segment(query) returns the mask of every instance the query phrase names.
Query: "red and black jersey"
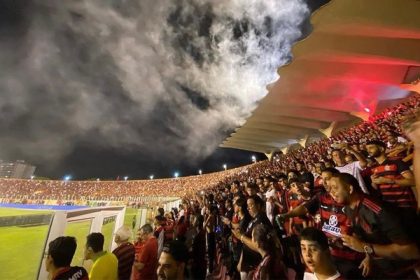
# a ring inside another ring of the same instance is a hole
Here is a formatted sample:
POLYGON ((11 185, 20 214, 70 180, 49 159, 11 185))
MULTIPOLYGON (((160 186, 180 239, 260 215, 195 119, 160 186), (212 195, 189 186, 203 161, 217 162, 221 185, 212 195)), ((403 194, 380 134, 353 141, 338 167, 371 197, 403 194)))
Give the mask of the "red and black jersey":
MULTIPOLYGON (((347 206, 343 209, 350 220, 351 219, 353 227, 353 231, 360 240, 372 244, 380 244, 385 245, 393 243, 402 244, 409 244, 413 242, 410 238, 406 228, 401 225, 400 220, 395 212, 395 209, 388 208, 380 202, 369 196, 362 196, 357 206, 353 209, 347 206)), ((412 266, 416 261, 393 260, 385 258, 381 258, 379 259, 374 259, 374 265, 378 267, 378 271, 385 277, 395 277, 409 273, 405 268, 412 266)))
MULTIPOLYGON (((403 208, 416 208, 417 203, 413 192, 411 187, 403 187, 397 184, 379 184, 378 188, 383 200, 392 203, 397 206, 403 208)), ((381 164, 377 166, 372 168, 372 173, 377 176, 384 177, 394 180, 403 179, 402 173, 409 171, 409 167, 401 160, 393 160, 387 159, 381 164)))
POLYGON ((169 242, 169 241, 173 240, 174 236, 174 221, 172 220, 167 220, 163 228, 164 230, 164 232, 165 242, 169 242))
MULTIPOLYGON (((289 211, 296 208, 300 205, 305 202, 299 195, 290 192, 289 191, 287 195, 287 199, 288 211, 289 211)), ((305 221, 305 217, 293 217, 292 219, 294 224, 301 224, 305 221)))
POLYGON ((275 212, 273 213, 278 214, 286 213, 288 212, 287 197, 287 191, 285 190, 279 190, 275 192, 275 195, 280 205, 279 208, 277 205, 275 208, 275 212))
POLYGON ((61 268, 57 274, 53 277, 53 280, 65 280, 69 279, 80 280, 87 280, 89 279, 87 271, 82 267, 75 266, 73 267, 67 267, 61 268))
POLYGON ((321 230, 325 233, 329 240, 331 255, 338 258, 350 260, 359 260, 363 259, 364 255, 343 246, 341 239, 340 240, 342 234, 352 234, 352 225, 351 221, 344 212, 344 205, 336 203, 327 192, 323 191, 316 196, 315 196, 308 202, 305 205, 309 213, 313 214, 317 212, 321 215, 321 230))
POLYGON ((128 242, 122 244, 115 249, 114 249, 112 253, 117 257, 118 261, 118 278, 121 279, 130 279, 133 264, 135 257, 135 249, 134 245, 128 242))
POLYGON ((314 184, 313 195, 317 195, 318 194, 324 190, 323 181, 321 176, 319 176, 315 179, 314 184))

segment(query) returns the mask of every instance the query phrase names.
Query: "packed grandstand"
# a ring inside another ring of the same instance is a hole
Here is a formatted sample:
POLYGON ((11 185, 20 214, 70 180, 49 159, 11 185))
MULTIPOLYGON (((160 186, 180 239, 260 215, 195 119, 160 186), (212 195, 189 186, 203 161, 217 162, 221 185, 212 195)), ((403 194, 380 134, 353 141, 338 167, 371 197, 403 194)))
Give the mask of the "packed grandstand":
MULTIPOLYGON (((0 183, 1 202, 6 203, 36 204, 89 205, 94 201, 109 205, 151 205, 159 207, 155 217, 139 229, 133 243, 129 242, 132 233, 130 227, 124 226, 115 233, 116 248, 112 257, 96 244, 103 244, 101 233, 92 233, 87 237, 85 258, 95 260, 97 255, 109 257, 108 269, 93 266, 88 275, 83 268, 74 268, 70 272, 80 275, 82 279, 100 279, 108 272, 121 279, 154 279, 158 276, 162 279, 358 279, 366 278, 413 279, 420 277, 418 273, 420 254, 417 246, 419 239, 417 190, 413 173, 413 152, 418 149, 419 139, 410 139, 406 133, 411 129, 418 131, 418 123, 420 99, 417 94, 402 103, 379 114, 333 135, 287 153, 276 152, 272 158, 239 168, 211 174, 171 179, 128 181, 50 181, 2 179, 0 183), (153 201, 152 197, 165 198, 182 197, 182 204, 167 212, 160 208, 166 199, 153 201), (170 261, 176 261, 178 265, 170 267, 170 261)), ((60 237, 49 244, 48 254, 53 258, 55 244, 74 241, 60 237)))
MULTIPOLYGON (((365 121, 342 131, 330 137, 311 143, 307 147, 293 150, 284 155, 280 152, 275 154, 270 160, 265 160, 249 165, 220 172, 195 176, 165 179, 117 181, 79 181, 43 180, 0 179, 0 201, 4 203, 29 203, 44 204, 52 201, 56 204, 69 204, 84 205, 89 201, 106 201, 122 203, 129 203, 143 201, 145 197, 190 197, 206 190, 214 190, 231 184, 235 181, 253 181, 263 176, 276 176, 280 174, 286 174, 291 170, 296 170, 296 164, 303 163, 305 168, 314 174, 318 172, 316 166, 320 164, 331 168, 334 164, 331 152, 334 146, 341 143, 345 143, 355 150, 366 154, 366 143, 371 140, 381 140, 386 142, 389 147, 388 151, 392 157, 404 156, 402 160, 410 162, 412 157, 413 147, 410 141, 401 146, 402 139, 407 139, 403 130, 403 123, 414 116, 420 104, 420 98, 416 95, 405 102, 394 107, 384 110, 381 114, 373 116, 369 121, 365 121)), ((362 172, 366 181, 370 175, 369 169, 362 172)), ((371 158, 367 158, 370 167, 375 163, 371 158)), ((349 161, 354 161, 355 157, 349 154, 349 161)))

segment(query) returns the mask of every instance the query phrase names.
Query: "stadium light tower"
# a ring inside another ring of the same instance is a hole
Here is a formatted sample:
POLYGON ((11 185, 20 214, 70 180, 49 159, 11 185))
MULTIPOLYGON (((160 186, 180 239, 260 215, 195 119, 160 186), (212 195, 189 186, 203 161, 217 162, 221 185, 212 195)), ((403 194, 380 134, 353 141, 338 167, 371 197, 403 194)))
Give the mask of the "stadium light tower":
POLYGON ((154 179, 154 175, 153 174, 149 176, 150 180, 153 180, 154 179))
POLYGON ((198 175, 202 175, 202 170, 200 169, 198 173, 200 174, 198 175))
POLYGON ((175 178, 178 178, 179 176, 179 172, 175 172, 174 175, 175 178))
POLYGON ((63 181, 67 181, 71 180, 72 177, 69 175, 65 175, 63 179, 65 180, 63 181))
POLYGON ((227 170, 227 164, 223 164, 224 171, 225 170, 227 170))
POLYGON ((254 164, 256 161, 256 156, 254 155, 252 155, 251 159, 254 164))
POLYGON ((126 182, 128 180, 128 176, 125 176, 124 179, 126 182))

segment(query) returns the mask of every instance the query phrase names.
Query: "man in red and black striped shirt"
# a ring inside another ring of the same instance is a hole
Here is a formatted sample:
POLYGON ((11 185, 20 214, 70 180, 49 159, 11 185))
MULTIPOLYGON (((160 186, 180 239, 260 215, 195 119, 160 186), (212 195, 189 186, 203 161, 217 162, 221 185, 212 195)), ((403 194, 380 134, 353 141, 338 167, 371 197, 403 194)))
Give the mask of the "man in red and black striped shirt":
POLYGON ((117 257, 118 261, 118 276, 119 280, 131 279, 130 278, 135 255, 135 249, 133 245, 129 241, 130 237, 131 239, 132 232, 130 228, 126 226, 122 226, 122 227, 118 229, 115 235, 114 239, 115 243, 119 246, 111 252, 117 257))
POLYGON ((367 143, 366 147, 368 152, 371 157, 374 157, 378 164, 377 166, 372 168, 373 175, 372 176, 372 186, 379 190, 383 200, 393 204, 400 208, 410 208, 414 210, 416 209, 417 204, 412 187, 414 187, 414 177, 408 166, 402 160, 394 160, 388 159, 385 153, 386 147, 385 143, 375 140, 367 143))
POLYGON ((344 277, 350 279, 359 279, 363 277, 359 266, 365 255, 352 250, 344 246, 343 245, 341 239, 342 234, 349 234, 352 229, 350 228, 351 224, 347 216, 343 211, 344 205, 338 203, 333 200, 329 193, 329 181, 334 174, 338 174, 340 172, 334 168, 326 168, 321 173, 324 189, 316 195, 309 201, 288 212, 283 218, 285 218, 309 214, 314 215, 318 213, 321 219, 321 230, 328 236, 330 251, 336 265, 344 277))

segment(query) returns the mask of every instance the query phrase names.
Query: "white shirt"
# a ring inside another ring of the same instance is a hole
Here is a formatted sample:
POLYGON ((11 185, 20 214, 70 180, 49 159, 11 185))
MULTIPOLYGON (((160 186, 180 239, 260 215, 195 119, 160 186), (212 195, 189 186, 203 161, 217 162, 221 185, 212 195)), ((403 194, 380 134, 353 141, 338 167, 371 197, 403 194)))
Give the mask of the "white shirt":
MULTIPOLYGON (((267 201, 266 203, 266 214, 271 223, 273 223, 273 213, 274 209, 273 204, 267 201)), ((276 191, 274 188, 270 191, 267 191, 265 194, 267 200, 271 197, 274 196, 275 196, 276 191)))
MULTIPOLYGON (((397 143, 407 143, 407 140, 404 138, 400 136, 398 136, 397 139, 397 143)), ((387 148, 391 148, 392 146, 393 145, 389 142, 387 142, 387 148)))
POLYGON ((369 194, 369 193, 365 185, 365 183, 360 173, 362 169, 360 165, 360 161, 357 161, 350 163, 340 167, 335 167, 336 169, 342 173, 346 173, 351 175, 355 177, 358 181, 361 188, 364 193, 369 194))
MULTIPOLYGON (((303 280, 319 280, 316 275, 315 273, 307 272, 305 272, 304 275, 303 280)), ((331 276, 324 280, 334 280, 340 277, 341 276, 339 272, 337 271, 336 271, 335 275, 331 276)))

